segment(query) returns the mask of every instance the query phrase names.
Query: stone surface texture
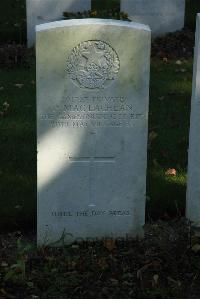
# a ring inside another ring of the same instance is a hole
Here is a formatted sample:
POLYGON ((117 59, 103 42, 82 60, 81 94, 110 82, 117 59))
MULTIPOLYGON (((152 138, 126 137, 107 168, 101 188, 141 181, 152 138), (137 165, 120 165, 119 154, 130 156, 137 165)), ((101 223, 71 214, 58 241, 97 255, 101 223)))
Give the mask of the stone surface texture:
POLYGON ((150 47, 151 33, 149 27, 141 24, 119 21, 96 19, 85 19, 55 22, 37 26, 37 40, 36 44, 37 64, 37 107, 38 153, 38 244, 56 242, 62 235, 66 244, 78 239, 111 237, 115 238, 142 235, 145 215, 147 147, 150 47))
POLYGON ((128 13, 129 17, 132 21, 141 23, 149 25, 153 36, 160 36, 164 34, 169 32, 173 32, 181 29, 184 27, 185 5, 185 0, 121 0, 121 11, 128 13))
POLYGON ((188 169, 187 195, 186 213, 188 218, 192 221, 200 223, 200 133, 199 135, 200 128, 200 124, 199 120, 200 114, 200 14, 197 15, 196 32, 195 48, 194 55, 193 76, 193 80, 192 97, 191 105, 190 128, 189 146, 188 169))
POLYGON ((91 0, 26 0, 27 22, 27 39, 28 47, 32 47, 35 43, 35 26, 41 24, 55 21, 62 20, 64 11, 75 12, 87 10, 91 10, 91 0))

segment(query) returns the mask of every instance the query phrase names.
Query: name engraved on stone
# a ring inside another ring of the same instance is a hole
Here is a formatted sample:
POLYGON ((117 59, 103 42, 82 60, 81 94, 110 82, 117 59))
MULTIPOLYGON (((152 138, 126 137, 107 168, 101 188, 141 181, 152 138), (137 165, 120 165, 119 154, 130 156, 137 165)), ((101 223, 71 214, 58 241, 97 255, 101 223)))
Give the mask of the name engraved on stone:
POLYGON ((93 96, 89 97, 72 97, 66 96, 60 104, 52 108, 52 110, 45 114, 41 114, 41 121, 49 121, 52 128, 60 128, 71 127, 75 128, 86 127, 133 127, 135 122, 136 121, 143 118, 145 116, 141 113, 137 113, 133 105, 128 102, 128 99, 122 96, 116 97, 99 96, 97 97, 93 96))
POLYGON ((93 40, 87 41, 81 43, 72 50, 67 60, 67 73, 69 77, 75 85, 81 88, 94 89, 102 89, 109 85, 112 81, 116 79, 120 66, 119 58, 115 50, 111 46, 104 42, 99 40, 93 40))

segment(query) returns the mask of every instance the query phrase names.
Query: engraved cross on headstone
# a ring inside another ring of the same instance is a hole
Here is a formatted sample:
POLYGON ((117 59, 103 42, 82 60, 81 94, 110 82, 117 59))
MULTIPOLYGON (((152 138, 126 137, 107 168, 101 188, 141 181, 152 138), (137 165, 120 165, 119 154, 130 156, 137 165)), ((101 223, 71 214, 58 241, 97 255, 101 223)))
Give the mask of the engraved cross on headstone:
POLYGON ((86 156, 69 156, 69 158, 70 162, 79 163, 89 163, 89 194, 90 204, 94 203, 93 202, 94 196, 94 192, 96 191, 93 191, 95 176, 95 167, 96 163, 115 163, 115 157, 113 156, 96 156, 92 157, 86 156))

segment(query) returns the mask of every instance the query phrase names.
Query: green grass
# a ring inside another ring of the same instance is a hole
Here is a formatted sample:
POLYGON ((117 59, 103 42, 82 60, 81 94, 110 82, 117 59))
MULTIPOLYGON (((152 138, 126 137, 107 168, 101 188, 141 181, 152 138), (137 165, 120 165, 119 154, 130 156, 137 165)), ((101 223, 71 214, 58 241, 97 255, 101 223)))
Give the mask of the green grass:
MULTIPOLYGON (((186 61, 180 66, 176 65, 174 61, 164 62, 157 59, 152 59, 151 66, 149 132, 153 132, 156 137, 152 140, 148 151, 147 202, 147 219, 169 216, 176 216, 184 212, 185 206, 186 176, 189 121, 191 92, 192 70, 192 60, 186 61), (169 168, 174 168, 178 171, 176 176, 166 176, 165 171, 169 168)), ((36 212, 36 114, 35 86, 32 81, 35 80, 35 67, 33 62, 29 68, 23 67, 10 70, 2 70, 0 73, 0 86, 5 87, 0 92, 0 108, 4 102, 10 103, 10 111, 6 117, 0 117, 0 154, 1 158, 0 169, 0 197, 1 201, 0 212, 0 226, 4 228, 28 226, 35 226, 36 212), (24 84, 21 88, 14 86, 19 83, 24 84)))
POLYGON ((158 136, 153 140, 149 149, 148 178, 148 188, 147 192, 150 199, 147 203, 148 212, 151 217, 155 217, 162 216, 166 213, 171 215, 175 215, 180 212, 184 213, 185 205, 186 178, 187 158, 187 154, 189 130, 189 121, 191 94, 192 68, 192 61, 186 61, 180 66, 176 66, 175 61, 163 62, 153 59, 151 65, 150 103, 149 126, 149 132, 155 132, 158 136), (166 170, 174 167, 177 171, 177 176, 173 177, 165 175, 166 170))
POLYGON ((32 81, 35 80, 34 66, 31 68, 21 68, 10 70, 0 72, 0 86, 5 88, 0 93, 0 110, 2 110, 2 104, 7 101, 10 106, 10 110, 7 116, 0 117, 0 153, 1 157, 0 170, 0 197, 1 207, 0 205, 1 224, 4 228, 12 226, 16 227, 22 223, 25 225, 34 225, 34 221, 36 212, 36 124, 35 119, 36 115, 35 111, 36 107, 35 94, 35 86, 32 81), (15 84, 25 84, 20 88, 15 86, 15 84))
MULTIPOLYGON (((180 66, 176 65, 175 61, 165 62, 153 59, 151 65, 151 72, 149 130, 157 137, 152 140, 148 153, 147 199, 147 218, 163 217, 167 215, 174 216, 184 213, 185 205, 186 177, 189 119, 192 73, 192 60, 185 62, 180 66), (177 169, 177 175, 173 177, 166 176, 165 171, 169 168, 177 169)), ((36 217, 36 128, 35 86, 31 83, 35 77, 35 67, 34 62, 29 68, 23 67, 17 69, 0 71, 0 86, 5 87, 0 92, 0 112, 5 101, 11 105, 9 115, 0 118, 0 154, 1 158, 0 169, 0 226, 6 228, 13 227, 34 226, 36 217), (19 83, 25 84, 20 88, 13 85, 19 83)), ((14 40, 18 42, 26 39, 25 6, 24 0, 3 0, 0 4, 0 31, 1 41, 14 40)), ((186 24, 192 27, 195 21, 195 15, 200 5, 198 0, 187 1, 186 10, 186 24)), ((118 0, 92 0, 92 9, 117 7, 118 0)))
POLYGON ((0 3, 0 42, 10 42, 15 41, 19 43, 26 41, 26 1, 24 0, 1 0, 0 3))

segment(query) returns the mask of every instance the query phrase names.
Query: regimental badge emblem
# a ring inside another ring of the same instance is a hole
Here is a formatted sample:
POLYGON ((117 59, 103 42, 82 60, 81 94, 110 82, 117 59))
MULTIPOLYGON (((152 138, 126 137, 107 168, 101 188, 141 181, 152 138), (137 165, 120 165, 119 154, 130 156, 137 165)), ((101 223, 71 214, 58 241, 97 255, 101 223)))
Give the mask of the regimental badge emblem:
POLYGON ((102 41, 98 40, 91 40, 80 43, 77 47, 73 48, 67 60, 67 73, 69 77, 73 83, 81 88, 94 89, 102 89, 106 87, 112 83, 117 77, 118 71, 119 73, 120 63, 119 58, 115 50, 108 44, 102 41))

